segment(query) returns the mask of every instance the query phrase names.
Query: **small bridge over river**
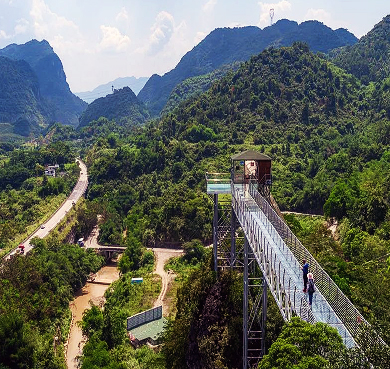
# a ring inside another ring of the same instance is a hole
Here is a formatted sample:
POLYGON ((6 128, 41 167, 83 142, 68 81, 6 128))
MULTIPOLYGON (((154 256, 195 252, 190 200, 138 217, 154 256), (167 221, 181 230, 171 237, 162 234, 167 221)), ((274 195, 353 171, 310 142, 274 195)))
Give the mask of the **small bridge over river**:
POLYGON ((243 269, 244 279, 243 336, 244 340, 243 369, 256 365, 265 353, 265 328, 267 301, 267 289, 269 289, 278 306, 283 319, 288 321, 295 315, 310 323, 323 322, 337 329, 347 348, 357 346, 356 340, 363 327, 370 325, 291 231, 269 203, 271 183, 271 158, 253 151, 247 151, 232 157, 232 173, 206 173, 207 193, 213 197, 214 207, 213 238, 214 268, 239 267, 243 269), (303 282, 301 268, 303 259, 307 260, 314 277, 316 288, 312 306, 309 305, 307 296, 303 291, 303 282))
POLYGON ((122 246, 112 245, 108 246, 98 245, 90 245, 86 246, 86 249, 92 249, 102 254, 108 259, 112 258, 113 254, 116 253, 123 253, 126 249, 126 247, 122 246))

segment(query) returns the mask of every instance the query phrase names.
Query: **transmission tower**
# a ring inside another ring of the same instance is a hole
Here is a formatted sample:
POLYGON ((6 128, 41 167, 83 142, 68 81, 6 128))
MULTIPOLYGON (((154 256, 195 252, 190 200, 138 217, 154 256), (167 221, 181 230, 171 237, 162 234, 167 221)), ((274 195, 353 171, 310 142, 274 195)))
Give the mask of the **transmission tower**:
POLYGON ((274 12, 274 8, 272 8, 271 7, 270 11, 269 15, 270 13, 271 27, 273 23, 274 12))

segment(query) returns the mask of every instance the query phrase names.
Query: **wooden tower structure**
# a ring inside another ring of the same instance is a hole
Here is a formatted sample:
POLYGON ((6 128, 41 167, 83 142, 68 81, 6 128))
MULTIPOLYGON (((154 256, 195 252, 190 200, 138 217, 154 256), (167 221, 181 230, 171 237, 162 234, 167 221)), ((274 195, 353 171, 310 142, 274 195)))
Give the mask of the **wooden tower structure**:
POLYGON ((268 199, 270 194, 272 182, 271 159, 268 155, 251 150, 248 150, 232 156, 231 158, 232 162, 232 166, 231 171, 232 175, 231 179, 234 184, 244 184, 249 185, 250 182, 258 183, 258 190, 262 196, 268 199))

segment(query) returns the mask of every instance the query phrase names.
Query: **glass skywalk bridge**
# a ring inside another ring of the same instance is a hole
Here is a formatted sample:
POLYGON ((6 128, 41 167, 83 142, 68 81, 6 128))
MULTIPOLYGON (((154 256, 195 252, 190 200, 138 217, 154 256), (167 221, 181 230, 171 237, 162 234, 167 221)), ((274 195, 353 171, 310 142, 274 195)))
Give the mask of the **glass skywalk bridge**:
POLYGON ((271 160, 268 156, 250 150, 231 156, 232 162, 230 173, 206 173, 207 192, 212 199, 214 206, 213 229, 213 241, 214 271, 229 268, 243 268, 243 368, 256 367, 260 359, 265 353, 265 331, 267 311, 267 288, 271 292, 284 319, 288 322, 293 316, 297 316, 310 323, 323 322, 335 328, 339 333, 346 347, 354 347, 361 343, 366 346, 386 343, 375 333, 362 340, 366 336, 365 332, 370 331, 370 325, 292 232, 284 221, 274 210, 269 203, 272 183, 271 160), (314 276, 316 291, 313 297, 313 304, 309 307, 308 296, 303 291, 303 280, 301 266, 304 259, 310 264, 310 271, 314 276))
POLYGON ((303 293, 303 282, 300 262, 279 233, 283 230, 285 236, 291 236, 287 225, 285 229, 277 229, 270 221, 261 207, 266 208, 266 212, 271 212, 275 221, 278 217, 281 222, 285 224, 256 190, 254 184, 246 185, 233 184, 231 189, 233 209, 260 268, 267 282, 269 288, 285 320, 290 320, 292 316, 296 315, 311 323, 324 322, 337 329, 347 347, 354 347, 356 343, 352 333, 357 333, 360 325, 364 323, 364 319, 349 300, 347 299, 304 247, 296 254, 304 256, 310 263, 310 270, 314 275, 316 286, 312 307, 309 306, 307 294, 303 293), (334 289, 338 290, 336 294, 329 291, 334 289), (323 283, 325 273, 327 284, 323 283), (333 309, 336 304, 338 309, 333 309))

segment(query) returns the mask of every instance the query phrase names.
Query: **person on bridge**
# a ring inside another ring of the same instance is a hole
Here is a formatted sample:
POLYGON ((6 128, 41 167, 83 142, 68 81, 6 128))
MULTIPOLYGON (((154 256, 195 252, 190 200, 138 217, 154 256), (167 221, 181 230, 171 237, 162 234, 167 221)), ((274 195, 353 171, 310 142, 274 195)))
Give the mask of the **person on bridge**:
POLYGON ((313 275, 312 273, 308 273, 307 278, 308 276, 308 286, 307 290, 309 297, 309 303, 310 307, 312 305, 313 295, 315 291, 315 288, 313 275))
POLYGON ((309 269, 309 265, 306 260, 307 259, 303 259, 303 265, 301 269, 302 269, 303 275, 303 292, 305 293, 307 292, 308 276, 309 269))

